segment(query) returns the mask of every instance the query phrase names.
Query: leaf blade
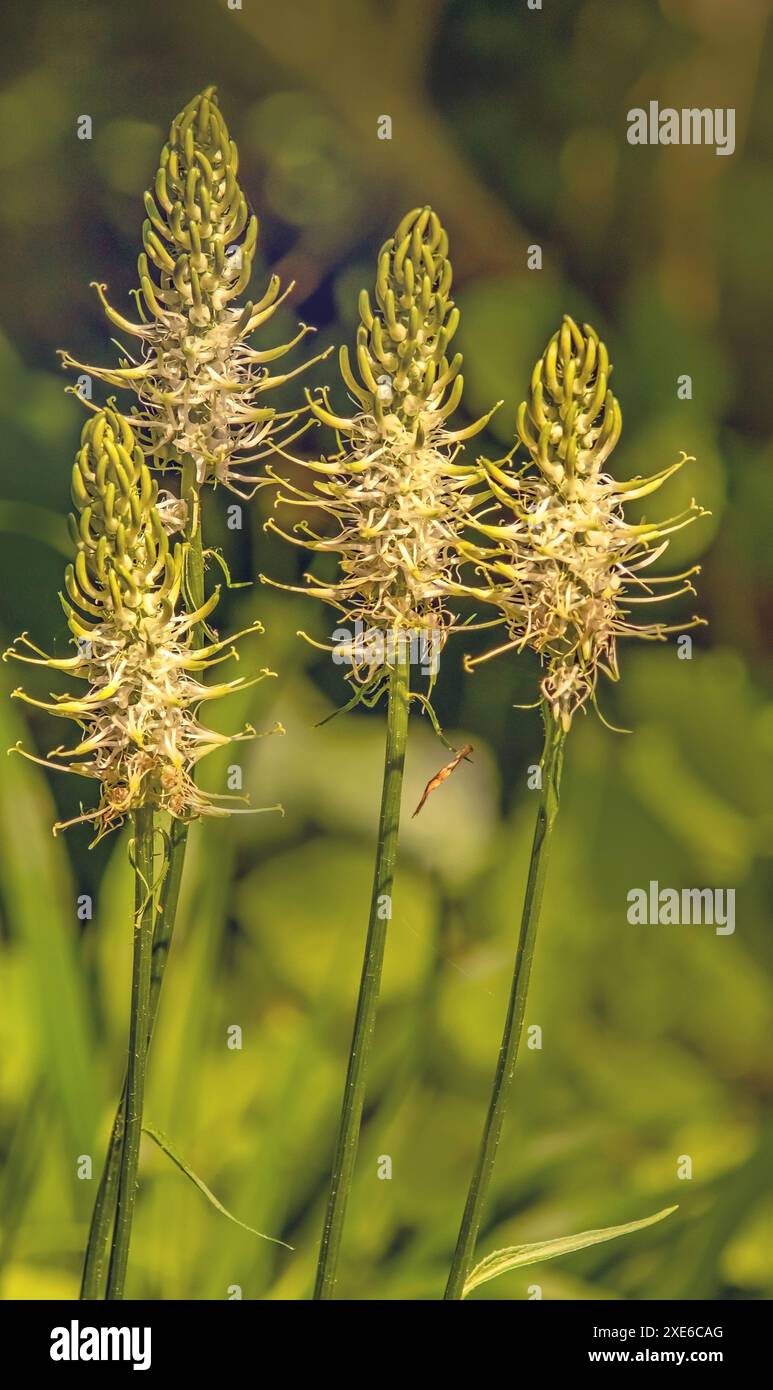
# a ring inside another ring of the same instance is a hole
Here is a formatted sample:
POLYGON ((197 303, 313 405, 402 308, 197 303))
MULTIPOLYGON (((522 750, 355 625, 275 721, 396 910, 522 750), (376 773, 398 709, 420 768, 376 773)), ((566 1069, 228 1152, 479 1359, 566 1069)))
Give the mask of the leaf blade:
POLYGON ((615 1226, 585 1231, 574 1236, 560 1237, 546 1241, 504 1248, 485 1257, 472 1271, 465 1283, 463 1293, 464 1298, 475 1288, 513 1269, 540 1262, 611 1240, 655 1224, 676 1211, 678 1206, 671 1206, 645 1218, 615 1226))
POLYGON ((295 1249, 280 1239, 267 1235, 248 1225, 230 1213, 198 1175, 189 1166, 174 1149, 167 1137, 148 1123, 143 1123, 143 1130, 183 1173, 219 1212, 239 1227, 264 1240, 280 1245, 289 1250, 295 1249))

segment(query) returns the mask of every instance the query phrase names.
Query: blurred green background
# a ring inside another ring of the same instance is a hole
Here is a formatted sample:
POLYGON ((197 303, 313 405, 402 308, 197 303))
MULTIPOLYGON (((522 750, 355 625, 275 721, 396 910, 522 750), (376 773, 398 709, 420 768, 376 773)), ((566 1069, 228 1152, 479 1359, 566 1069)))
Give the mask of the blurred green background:
MULTIPOLYGON (((275 340, 300 317, 318 326, 320 345, 352 340, 358 289, 373 282, 375 252, 406 209, 431 201, 449 230, 460 307, 469 419, 504 397, 484 450, 506 451, 532 365, 564 311, 593 322, 609 345, 625 421, 617 469, 653 472, 685 450, 697 457, 655 502, 670 512, 696 496, 712 513, 675 542, 674 559, 703 566, 692 661, 678 660, 675 643, 623 647, 621 684, 602 689, 604 715, 634 732, 615 735, 591 717, 576 720, 526 1022, 543 1028, 543 1049, 523 1051, 479 1251, 634 1219, 678 1201, 678 1213, 649 1231, 487 1284, 474 1298, 525 1299, 535 1283, 547 1298, 765 1298, 773 1293, 771 875, 773 500, 769 323, 773 306, 769 0, 546 0, 540 13, 515 0, 290 0, 279 6, 245 0, 241 12, 207 0, 115 3, 6 3, 0 108, 1 610, 3 644, 22 629, 59 654, 68 640, 57 596, 65 561, 69 474, 83 415, 57 365, 56 348, 105 363, 115 355, 88 281, 103 280, 122 309, 134 284, 142 205, 171 116, 203 85, 214 81, 242 158, 242 183, 261 219, 261 286, 270 267, 298 285, 275 340), (737 150, 629 147, 626 111, 649 102, 736 108, 737 150), (736 931, 626 924, 626 893, 649 883, 736 888, 736 931), (543 270, 526 270, 526 247, 543 246, 543 270), (75 138, 80 114, 92 115, 93 140, 75 138), (393 117, 393 140, 376 139, 381 114, 393 117), (692 400, 677 399, 677 376, 692 376, 692 400), (692 1157, 692 1180, 677 1180, 679 1156, 692 1157)), ((268 630, 243 656, 279 674, 222 709, 227 726, 286 727, 243 753, 245 787, 257 806, 283 802, 286 813, 196 828, 152 1058, 147 1114, 237 1217, 293 1244, 292 1255, 227 1223, 149 1141, 144 1147, 128 1296, 165 1299, 300 1298, 310 1291, 348 1045, 367 910, 382 756, 383 713, 356 713, 314 728, 345 697, 340 670, 294 635, 299 627, 324 640, 332 619, 309 602, 255 584, 224 597, 222 631, 259 616, 268 630), (225 1046, 233 1023, 243 1027, 242 1051, 225 1046)), ((453 743, 476 749, 415 822, 408 815, 446 755, 424 719, 414 719, 407 763, 402 849, 369 1098, 341 1268, 340 1296, 362 1299, 438 1298, 442 1290, 489 1093, 509 982, 535 804, 525 779, 541 748, 538 716, 512 707, 533 698, 536 668, 525 656, 462 675, 463 640, 454 641, 443 660, 436 707, 453 743), (393 1180, 378 1180, 377 1158, 392 1156, 393 1180)), ((88 1216, 123 1067, 129 990, 131 889, 124 836, 89 851, 84 827, 53 840, 49 826, 93 789, 11 757, 0 778, 0 1056, 0 1297, 76 1297, 88 1216), (78 922, 75 898, 92 894, 93 920, 78 922), (82 1154, 94 1157, 94 1180, 77 1179, 82 1154)), ((303 559, 261 530, 271 499, 261 493, 240 533, 225 529, 226 493, 207 497, 207 539, 223 547, 236 578, 298 579, 303 559)), ((1 741, 47 752, 62 731, 5 698, 20 670, 2 667, 1 741)), ((334 365, 311 374, 344 403, 334 365)), ((210 786, 224 786, 225 760, 207 771, 210 786)))

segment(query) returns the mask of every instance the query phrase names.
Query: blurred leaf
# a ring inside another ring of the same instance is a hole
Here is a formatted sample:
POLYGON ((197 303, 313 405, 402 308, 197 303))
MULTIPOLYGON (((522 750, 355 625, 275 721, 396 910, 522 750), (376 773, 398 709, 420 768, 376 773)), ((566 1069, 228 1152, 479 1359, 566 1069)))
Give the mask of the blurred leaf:
POLYGON ((713 873, 721 879, 743 876, 755 851, 755 836, 752 824, 748 819, 711 790, 710 786, 686 764, 680 753, 677 741, 667 728, 650 724, 639 728, 635 736, 627 741, 621 762, 634 794, 642 799, 653 817, 676 837, 691 861, 697 863, 703 873, 713 873), (669 796, 663 797, 664 785, 669 787, 669 796))
MULTIPOLYGON (((94 1035, 77 952, 76 892, 62 841, 54 839, 50 829, 57 815, 43 774, 36 766, 15 755, 7 759, 0 783, 0 881, 13 932, 23 944, 29 975, 26 994, 36 1017, 46 1071, 52 1079, 52 1090, 63 1110, 72 1154, 92 1152, 101 1088, 94 1035)), ((14 747, 26 732, 9 700, 7 677, 0 679, 0 748, 14 747)))
POLYGON ((0 501, 0 531, 6 531, 33 540, 45 543, 62 555, 70 562, 72 558, 73 549, 65 520, 49 509, 23 502, 0 501))
MULTIPOLYGON (((283 985, 312 998, 331 979, 342 1006, 348 1007, 356 992, 361 960, 362 934, 366 923, 373 868, 373 849, 323 837, 273 858, 244 877, 237 889, 235 902, 238 922, 253 941, 259 942, 269 965, 283 985), (275 922, 287 923, 285 929, 276 931, 275 922)), ((394 891, 394 917, 389 931, 395 947, 387 953, 382 991, 385 1000, 409 987, 426 953, 434 901, 425 881, 405 864, 398 868, 394 891)))
POLYGON ((44 1268, 32 1263, 27 1264, 17 1263, 8 1268, 2 1284, 2 1297, 4 1301, 70 1301, 77 1297, 77 1288, 69 1271, 57 1268, 51 1262, 44 1268))
POLYGON ((155 172, 164 135, 161 127, 149 122, 131 118, 118 118, 99 125, 94 143, 94 161, 100 177, 109 187, 121 193, 141 196, 150 183, 155 172))
MULTIPOLYGON (((666 301, 659 285, 650 275, 639 275, 630 279, 623 295, 621 329, 608 344, 612 361, 617 364, 613 389, 620 395, 624 418, 627 411, 636 424, 635 435, 640 425, 665 409, 681 412, 686 431, 690 420, 703 429, 720 416, 731 398, 734 384, 732 361, 721 333, 707 333, 693 324, 666 301), (677 397, 677 379, 684 374, 691 376, 693 395, 691 401, 679 401, 677 397)), ((690 441, 682 445, 690 454, 698 451, 690 441)))
POLYGON ((464 353, 465 405, 471 416, 482 414, 499 398, 504 402, 493 418, 489 428, 496 438, 511 444, 514 437, 516 407, 525 398, 535 361, 567 311, 580 320, 591 316, 584 297, 553 280, 543 280, 541 272, 504 279, 480 280, 464 287, 458 298, 461 315, 458 344, 464 353))
MULTIPOLYGON (((679 406, 652 410, 646 422, 627 430, 624 422, 622 438, 615 457, 615 472, 621 476, 646 475, 677 460, 683 451, 692 457, 659 491, 627 508, 625 517, 631 522, 661 520, 679 514, 695 500, 707 512, 669 538, 669 549, 652 573, 673 573, 703 555, 709 548, 721 524, 725 505, 725 473, 714 434, 704 418, 685 401, 680 411, 679 406)), ((681 610, 688 616, 701 610, 700 596, 681 600, 681 610)), ((673 605, 665 605, 663 611, 673 611, 673 605)))

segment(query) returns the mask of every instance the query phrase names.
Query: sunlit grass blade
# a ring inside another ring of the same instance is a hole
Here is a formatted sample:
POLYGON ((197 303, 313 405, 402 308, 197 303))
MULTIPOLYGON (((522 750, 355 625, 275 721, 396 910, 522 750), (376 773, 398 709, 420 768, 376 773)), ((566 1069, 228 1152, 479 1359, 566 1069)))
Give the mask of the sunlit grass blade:
POLYGON ((462 1298, 466 1296, 480 1285, 522 1266, 536 1264, 629 1234, 644 1229, 661 1221, 677 1210, 677 1206, 670 1206, 648 1217, 620 1225, 586 1231, 573 1236, 561 1237, 541 1242, 508 1247, 491 1253, 476 1266, 464 1284, 462 1298))
POLYGON ((290 1251, 294 1248, 286 1242, 259 1231, 233 1215, 216 1197, 212 1191, 176 1151, 167 1137, 148 1123, 143 1123, 143 1130, 219 1212, 236 1225, 259 1238, 284 1247, 290 1251))

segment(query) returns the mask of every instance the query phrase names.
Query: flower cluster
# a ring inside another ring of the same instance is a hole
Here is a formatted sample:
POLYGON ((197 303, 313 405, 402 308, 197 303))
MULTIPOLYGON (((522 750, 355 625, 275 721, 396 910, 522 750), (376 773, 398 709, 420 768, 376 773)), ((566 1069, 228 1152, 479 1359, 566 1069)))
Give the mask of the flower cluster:
POLYGON ((306 368, 272 376, 267 364, 283 356, 312 329, 302 324, 292 342, 260 351, 250 346, 249 337, 272 317, 293 286, 280 295, 280 281, 273 275, 261 300, 238 306, 233 303, 249 284, 259 227, 237 182, 238 156, 218 106, 215 90, 211 87, 192 100, 173 121, 152 191, 145 194, 144 250, 138 262, 140 289, 135 295, 141 323, 130 322, 107 302, 104 285, 95 286, 107 318, 117 329, 140 340, 139 360, 127 352, 118 368, 85 366, 63 351, 63 365, 85 371, 112 386, 134 390, 139 404, 131 417, 146 452, 160 466, 192 460, 199 485, 221 483, 243 496, 239 484, 255 488, 250 468, 271 453, 274 440, 292 430, 299 412, 280 412, 260 404, 260 398, 306 368))
POLYGON ((447 235, 430 207, 409 212, 379 252, 374 309, 366 290, 360 295, 355 375, 346 346, 340 350, 340 372, 358 410, 349 418, 332 413, 326 398, 308 401, 315 418, 338 431, 340 450, 334 457, 302 463, 314 480, 309 488, 286 484, 276 499, 281 504, 319 511, 333 522, 330 534, 314 532, 305 518, 285 538, 318 553, 339 555, 339 577, 331 584, 307 575, 311 594, 337 607, 351 628, 364 628, 365 642, 350 650, 353 681, 368 687, 383 676, 384 636, 430 632, 442 642, 455 623, 446 603, 458 561, 457 542, 481 471, 456 461, 462 443, 484 427, 493 411, 466 428, 453 430, 448 422, 463 396, 462 356, 448 351, 460 318, 450 296, 452 277, 447 235))
POLYGON ((555 718, 568 730, 574 712, 595 698, 599 670, 618 679, 617 640, 621 637, 657 639, 703 621, 697 618, 674 629, 659 622, 638 624, 631 613, 637 606, 695 592, 690 580, 697 566, 675 576, 642 575, 667 550, 669 534, 692 522, 703 510, 694 502, 683 512, 660 523, 627 523, 623 505, 654 492, 688 460, 686 456, 650 477, 619 482, 604 471, 604 465, 619 438, 622 424, 619 404, 609 388, 610 367, 606 348, 589 324, 582 329, 567 315, 534 369, 529 395, 518 411, 518 433, 533 462, 516 472, 489 462, 484 463, 496 518, 490 522, 480 513, 473 524, 483 540, 464 547, 488 584, 471 592, 499 609, 511 640, 494 652, 467 662, 468 669, 502 651, 530 647, 540 655, 545 672, 540 689, 555 718), (659 585, 682 584, 670 593, 659 592, 659 585))
POLYGON ((213 641, 202 647, 193 646, 193 629, 217 606, 217 590, 198 612, 178 612, 184 564, 184 545, 169 546, 169 528, 174 527, 127 421, 111 410, 100 411, 87 422, 73 470, 72 493, 76 511, 69 521, 77 557, 64 576, 67 595, 62 600, 78 654, 57 660, 40 651, 25 635, 5 655, 67 673, 87 683, 83 696, 58 695, 45 702, 15 690, 14 695, 52 714, 76 721, 84 735, 73 748, 58 747, 38 763, 95 779, 102 785, 98 806, 67 823, 94 822, 97 840, 121 823, 128 812, 148 805, 183 820, 228 813, 222 803, 232 798, 205 793, 193 782, 193 768, 208 752, 229 742, 255 736, 251 727, 231 738, 202 725, 197 714, 201 703, 256 682, 239 679, 219 685, 202 685, 198 675, 233 654, 227 642, 213 641))

